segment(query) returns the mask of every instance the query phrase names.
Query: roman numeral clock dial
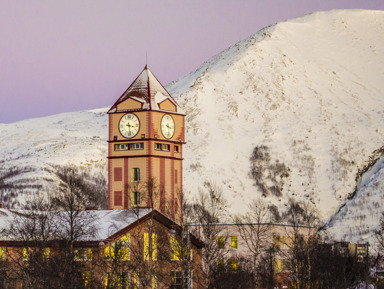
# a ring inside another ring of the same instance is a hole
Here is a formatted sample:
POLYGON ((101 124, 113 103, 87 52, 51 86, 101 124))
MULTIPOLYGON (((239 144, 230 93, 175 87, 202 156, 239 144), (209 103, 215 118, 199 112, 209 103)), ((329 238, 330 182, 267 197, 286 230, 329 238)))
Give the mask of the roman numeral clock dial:
POLYGON ((164 137, 169 139, 170 138, 173 136, 175 130, 175 126, 174 121, 171 115, 165 114, 167 115, 164 115, 161 121, 161 130, 164 137))
POLYGON ((136 115, 131 113, 127 113, 120 119, 119 126, 120 134, 127 138, 131 138, 135 136, 138 132, 140 127, 140 123, 139 120, 136 115))

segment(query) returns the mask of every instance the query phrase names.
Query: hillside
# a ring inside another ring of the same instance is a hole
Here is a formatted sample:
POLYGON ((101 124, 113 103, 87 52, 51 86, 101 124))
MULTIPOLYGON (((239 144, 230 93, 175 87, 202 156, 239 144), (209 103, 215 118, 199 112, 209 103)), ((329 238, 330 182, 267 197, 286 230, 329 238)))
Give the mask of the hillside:
POLYGON ((57 183, 54 166, 73 165, 79 166, 95 172, 103 172, 106 178, 107 172, 106 162, 107 150, 106 138, 108 122, 105 108, 98 110, 67 113, 41 118, 25 120, 11 124, 0 124, 0 188, 5 205, 12 207, 23 201, 25 196, 38 190, 49 191, 55 190, 57 183))
MULTIPOLYGON (((184 191, 190 198, 202 190, 205 182, 211 182, 221 188, 231 206, 230 212, 242 211, 249 200, 264 194, 272 202, 282 206, 290 197, 311 200, 326 218, 335 213, 356 188, 356 176, 380 155, 373 153, 384 145, 384 37, 384 11, 337 10, 316 13, 270 26, 243 40, 207 61, 195 71, 167 85, 168 90, 186 112, 186 143, 184 154, 184 191)), ((34 191, 32 184, 52 186, 51 164, 71 163, 94 168, 106 172, 107 138, 107 124, 106 109, 64 114, 38 119, 27 120, 8 125, 0 124, 0 155, 1 171, 6 172, 12 167, 30 167, 30 171, 5 178, 4 182, 22 181, 25 185, 24 191, 34 191)), ((117 96, 111 96, 111 106, 117 98, 117 96)), ((127 79, 127 86, 133 81, 127 79)))
POLYGON ((199 69, 169 85, 169 90, 178 97, 181 105, 187 113, 188 150, 185 156, 185 187, 192 192, 196 192, 203 181, 213 181, 222 186, 233 207, 240 209, 248 199, 260 195, 260 187, 274 187, 265 193, 270 196, 277 194, 277 200, 283 202, 289 197, 306 198, 313 201, 325 216, 333 214, 348 196, 355 191, 357 173, 367 165, 374 151, 383 146, 384 102, 384 40, 381 36, 384 31, 384 11, 356 11, 323 11, 271 26, 240 42, 203 64, 199 69), (262 176, 250 177, 251 164, 250 157, 256 147, 260 158, 252 163, 264 169, 262 176), (281 173, 274 173, 283 163, 289 176, 280 179, 281 173), (264 155, 259 148, 264 148, 264 155))

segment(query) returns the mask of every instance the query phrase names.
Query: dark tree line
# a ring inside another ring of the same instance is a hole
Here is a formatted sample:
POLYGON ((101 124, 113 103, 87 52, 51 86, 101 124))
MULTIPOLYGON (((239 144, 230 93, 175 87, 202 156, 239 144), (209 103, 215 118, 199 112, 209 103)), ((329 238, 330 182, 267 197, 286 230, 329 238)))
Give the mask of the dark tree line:
POLYGON ((288 283, 289 288, 306 289, 334 289, 353 288, 362 282, 369 282, 369 260, 367 252, 362 255, 355 251, 334 243, 325 240, 323 234, 319 232, 320 222, 316 209, 309 203, 299 203, 292 200, 287 204, 285 211, 280 214, 276 211, 276 207, 268 205, 262 198, 251 203, 247 212, 234 218, 233 222, 237 224, 236 234, 243 240, 242 245, 246 247, 247 255, 237 255, 236 267, 231 261, 230 250, 221 250, 218 246, 219 238, 229 241, 234 232, 228 232, 216 224, 224 221, 225 202, 218 187, 208 184, 206 193, 200 193, 194 204, 193 221, 200 225, 194 226, 195 234, 205 242, 206 246, 203 250, 203 256, 205 264, 205 288, 264 288, 273 289, 280 285, 288 283), (278 223, 284 224, 280 232, 284 237, 278 236, 274 227, 278 223))

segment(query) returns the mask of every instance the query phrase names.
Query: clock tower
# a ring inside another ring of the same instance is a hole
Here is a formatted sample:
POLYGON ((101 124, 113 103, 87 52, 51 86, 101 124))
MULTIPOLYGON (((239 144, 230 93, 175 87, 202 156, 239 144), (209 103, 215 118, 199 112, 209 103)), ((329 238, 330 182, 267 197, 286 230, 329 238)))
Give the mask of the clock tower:
POLYGON ((182 156, 184 140, 184 113, 176 102, 146 66, 141 73, 109 110, 108 171, 108 187, 109 209, 154 208, 175 221, 181 224, 182 210, 182 156))

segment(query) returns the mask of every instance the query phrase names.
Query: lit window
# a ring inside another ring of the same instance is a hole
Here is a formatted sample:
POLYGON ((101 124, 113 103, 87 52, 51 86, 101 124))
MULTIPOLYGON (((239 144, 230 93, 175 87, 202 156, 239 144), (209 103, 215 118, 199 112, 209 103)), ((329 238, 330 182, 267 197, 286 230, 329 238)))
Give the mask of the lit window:
POLYGON ((131 171, 131 178, 133 182, 136 182, 140 181, 140 168, 132 168, 131 171))
POLYGON ((170 238, 170 246, 171 256, 171 260, 180 260, 180 246, 178 241, 175 236, 171 235, 170 238))
POLYGON ((91 261, 93 258, 93 253, 92 249, 88 248, 80 248, 75 250, 75 261, 91 261))
MULTIPOLYGON (((129 272, 107 272, 105 276, 105 287, 106 289, 119 288, 123 289, 128 288, 130 288, 130 276, 129 272)), ((137 287, 135 286, 135 288, 139 288, 137 287)))
POLYGON ((108 246, 104 248, 105 259, 110 260, 124 260, 122 261, 130 260, 130 234, 126 234, 108 246))
POLYGON ((274 248, 279 248, 280 242, 280 237, 275 235, 273 235, 273 242, 274 248))
POLYGON ((225 245, 225 240, 224 236, 219 236, 218 239, 218 248, 220 249, 224 249, 225 245))
POLYGON ((122 272, 121 275, 121 286, 122 284, 121 288, 130 288, 130 274, 127 272, 122 272))
POLYGON ((126 234, 118 240, 117 243, 119 247, 118 254, 118 259, 121 260, 130 260, 130 234, 126 234))
POLYGON ((144 233, 144 260, 157 260, 157 234, 152 232, 150 241, 150 234, 148 233, 144 233))
POLYGON ((277 262, 277 269, 278 273, 281 273, 282 271, 282 263, 281 259, 278 259, 277 262))
POLYGON ((231 270, 233 271, 237 271, 238 269, 238 260, 234 259, 232 259, 231 262, 231 270))
POLYGON ((115 254, 113 246, 113 244, 110 245, 112 246, 109 246, 105 247, 104 251, 105 259, 110 260, 114 259, 115 254))
POLYGON ((6 259, 6 247, 0 247, 0 261, 5 261, 6 259))
POLYGON ((238 237, 236 236, 231 236, 231 248, 234 249, 238 249, 238 237))
POLYGON ((92 249, 88 248, 89 249, 85 249, 85 256, 86 260, 92 260, 93 258, 93 253, 92 249))
MULTIPOLYGON (((185 245, 184 247, 179 240, 178 241, 174 235, 171 235, 170 240, 170 246, 171 256, 171 260, 187 260, 188 258, 188 247, 185 245)), ((192 260, 192 248, 190 251, 190 260, 192 260)))
POLYGON ((156 233, 152 233, 152 260, 157 260, 157 235, 156 233))
POLYGON ((139 276, 139 275, 136 271, 134 274, 133 283, 133 287, 134 289, 138 289, 139 287, 139 281, 140 283, 139 276))
POLYGON ((24 247, 23 250, 23 261, 29 261, 30 259, 31 252, 30 248, 28 248, 24 247))
POLYGON ((88 271, 86 272, 82 272, 82 278, 84 282, 84 288, 88 289, 88 288, 90 289, 91 287, 92 276, 92 272, 88 271))
POLYGON ((49 259, 50 257, 50 248, 43 248, 42 253, 43 258, 45 259, 49 259))

